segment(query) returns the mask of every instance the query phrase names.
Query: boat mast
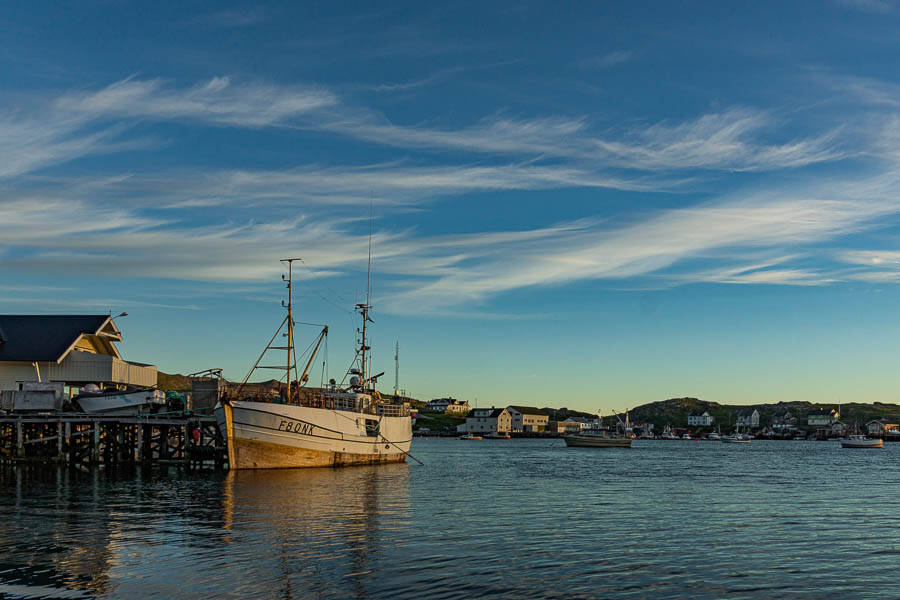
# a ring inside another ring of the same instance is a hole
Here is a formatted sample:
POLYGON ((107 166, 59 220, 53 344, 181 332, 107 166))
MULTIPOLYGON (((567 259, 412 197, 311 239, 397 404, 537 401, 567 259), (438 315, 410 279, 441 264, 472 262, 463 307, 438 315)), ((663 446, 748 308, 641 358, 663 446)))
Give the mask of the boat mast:
MULTIPOLYGON (((281 262, 286 262, 288 266, 288 276, 286 280, 286 285, 288 292, 288 300, 286 306, 283 300, 281 304, 287 308, 287 344, 286 349, 287 353, 286 362, 286 372, 287 394, 286 399, 289 403, 291 398, 291 384, 292 386, 291 377, 292 361, 294 350, 293 332, 292 303, 292 262, 297 259, 292 258, 288 259, 281 259, 281 262)), ((283 274, 281 279, 285 280, 283 274)))
POLYGON ((360 350, 361 354, 361 379, 364 385, 368 385, 369 381, 369 374, 371 358, 369 354, 370 348, 367 344, 367 323, 371 320, 369 316, 370 304, 370 284, 371 268, 372 246, 372 216, 370 213, 370 226, 368 246, 367 278, 366 283, 365 302, 356 305, 362 317, 361 342, 360 350))

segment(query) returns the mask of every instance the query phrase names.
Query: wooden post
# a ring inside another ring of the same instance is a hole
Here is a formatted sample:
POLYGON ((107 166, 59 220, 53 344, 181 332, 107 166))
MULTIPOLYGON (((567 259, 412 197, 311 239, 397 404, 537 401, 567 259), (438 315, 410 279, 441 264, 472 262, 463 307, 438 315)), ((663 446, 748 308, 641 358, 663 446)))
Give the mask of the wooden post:
POLYGON ((168 425, 162 425, 160 428, 160 434, 159 459, 162 460, 168 459, 169 443, 168 429, 169 429, 168 425))
POLYGON ((23 424, 19 420, 16 425, 17 425, 17 457, 23 458, 25 454, 24 443, 24 437, 23 424))
POLYGON ((66 463, 71 463, 72 454, 71 443, 71 422, 67 421, 64 426, 65 444, 65 459, 66 463))
POLYGON ((97 421, 91 421, 90 424, 92 431, 90 438, 90 463, 95 464, 99 463, 100 457, 100 423, 97 421))
POLYGON ((143 433, 144 425, 139 423, 137 426, 137 430, 136 453, 138 462, 143 462, 144 457, 143 438, 143 433))
POLYGON ((189 424, 187 423, 182 427, 183 433, 183 442, 182 447, 183 459, 184 463, 188 466, 190 465, 190 460, 191 456, 190 449, 190 444, 191 438, 189 432, 189 424))
POLYGON ((64 459, 63 454, 64 430, 64 425, 60 420, 57 424, 57 461, 61 461, 64 459))
POLYGON ((117 434, 116 439, 117 443, 116 454, 116 463, 123 462, 126 458, 125 433, 125 426, 121 423, 117 423, 117 434))

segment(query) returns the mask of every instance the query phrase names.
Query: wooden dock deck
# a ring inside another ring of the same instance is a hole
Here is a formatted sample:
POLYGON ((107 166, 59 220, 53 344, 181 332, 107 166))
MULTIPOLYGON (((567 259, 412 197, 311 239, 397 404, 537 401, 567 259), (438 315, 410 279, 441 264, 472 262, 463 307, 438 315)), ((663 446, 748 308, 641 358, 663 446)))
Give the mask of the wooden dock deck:
POLYGON ((10 414, 0 416, 0 464, 21 463, 45 463, 66 464, 74 467, 160 464, 179 465, 189 468, 207 468, 224 469, 227 464, 227 448, 213 417, 192 415, 145 415, 118 417, 70 413, 55 413, 46 415, 10 414))

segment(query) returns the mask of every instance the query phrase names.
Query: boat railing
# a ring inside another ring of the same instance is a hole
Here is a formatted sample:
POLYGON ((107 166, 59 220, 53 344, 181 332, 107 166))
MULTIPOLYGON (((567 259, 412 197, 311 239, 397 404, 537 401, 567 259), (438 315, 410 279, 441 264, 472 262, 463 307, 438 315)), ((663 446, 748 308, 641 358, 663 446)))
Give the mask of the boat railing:
POLYGON ((379 404, 377 408, 377 413, 379 416, 392 417, 403 417, 408 416, 408 408, 406 405, 398 404, 379 404))
POLYGON ((354 412, 363 412, 363 407, 361 402, 356 398, 341 396, 332 396, 330 397, 326 397, 326 407, 335 410, 340 410, 354 412))

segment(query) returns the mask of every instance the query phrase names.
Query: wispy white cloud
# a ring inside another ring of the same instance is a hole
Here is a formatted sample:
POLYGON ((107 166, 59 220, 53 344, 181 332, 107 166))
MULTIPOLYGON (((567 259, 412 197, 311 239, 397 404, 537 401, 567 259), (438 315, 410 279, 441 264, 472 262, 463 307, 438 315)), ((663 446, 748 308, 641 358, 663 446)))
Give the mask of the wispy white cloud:
POLYGON ((605 70, 629 61, 633 59, 634 53, 629 50, 618 50, 599 55, 590 57, 583 59, 580 63, 581 66, 590 69, 605 70))
POLYGON ((603 159, 620 167, 652 171, 663 169, 718 169, 732 171, 756 171, 784 169, 837 160, 848 155, 838 147, 838 131, 830 131, 811 138, 796 139, 783 143, 766 143, 754 138, 761 131, 774 125, 773 117, 763 111, 735 108, 723 112, 704 115, 694 120, 675 124, 661 122, 627 132, 622 140, 610 141, 598 138, 591 141, 603 159))
POLYGON ((185 21, 186 24, 212 27, 233 28, 246 27, 264 23, 270 20, 269 15, 258 9, 229 10, 223 10, 195 17, 185 21))
POLYGON ((887 0, 836 0, 837 4, 860 11, 878 14, 886 14, 892 12, 896 6, 891 1, 887 0))
POLYGON ((187 88, 176 88, 159 79, 145 80, 130 78, 117 82, 97 92, 68 93, 55 102, 56 109, 97 119, 120 117, 156 118, 164 120, 193 119, 210 123, 246 127, 261 127, 282 124, 299 115, 336 104, 338 100, 329 90, 315 87, 291 87, 251 83, 233 84, 229 77, 215 77, 207 82, 187 88))
POLYGON ((587 116, 487 117, 474 124, 453 129, 442 129, 421 125, 398 125, 372 110, 349 105, 330 90, 315 86, 284 86, 232 81, 227 77, 217 77, 192 87, 178 87, 161 79, 143 80, 131 77, 96 91, 67 92, 48 105, 39 103, 32 109, 17 108, 0 117, 0 148, 9 158, 0 168, 0 177, 10 177, 100 152, 146 147, 152 140, 127 139, 127 125, 138 120, 203 122, 208 125, 253 128, 275 127, 306 131, 328 132, 373 143, 411 150, 423 148, 444 153, 476 153, 496 159, 539 161, 548 172, 552 162, 562 174, 580 172, 586 180, 611 182, 608 187, 645 189, 640 183, 632 185, 633 178, 610 172, 623 169, 654 174, 663 171, 692 170, 761 171, 800 167, 847 157, 837 130, 775 142, 767 140, 777 123, 766 111, 734 108, 676 123, 664 122, 597 134, 587 116))
POLYGON ((900 214, 900 186, 895 185, 889 193, 883 193, 883 182, 858 182, 854 185, 799 189, 776 194, 760 193, 687 209, 671 210, 634 224, 615 228, 600 226, 572 230, 561 236, 544 238, 524 244, 506 244, 502 256, 487 251, 478 262, 465 268, 455 265, 440 272, 434 279, 404 290, 392 299, 396 310, 443 310, 458 302, 481 303, 497 294, 533 286, 558 285, 574 281, 596 279, 620 280, 651 275, 671 283, 714 281, 726 283, 759 283, 805 285, 822 285, 841 279, 826 270, 805 268, 789 264, 775 268, 774 263, 723 267, 715 271, 707 267, 676 271, 670 269, 689 260, 727 249, 785 249, 826 242, 841 236, 880 226, 885 216, 900 214))

